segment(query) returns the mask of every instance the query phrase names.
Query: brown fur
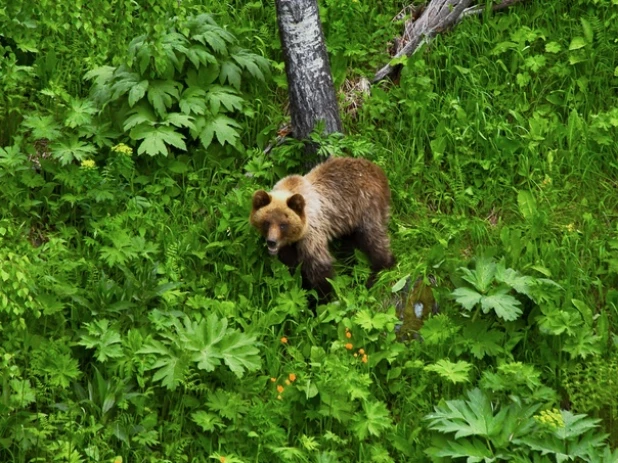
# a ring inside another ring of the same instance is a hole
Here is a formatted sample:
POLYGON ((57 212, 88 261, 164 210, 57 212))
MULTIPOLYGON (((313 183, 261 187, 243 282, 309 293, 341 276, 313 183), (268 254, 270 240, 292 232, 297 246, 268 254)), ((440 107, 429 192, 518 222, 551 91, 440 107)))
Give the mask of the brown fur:
POLYGON ((330 292, 330 284, 325 280, 333 276, 333 259, 327 246, 334 239, 350 236, 358 248, 368 255, 373 273, 367 285, 372 285, 376 272, 394 265, 387 231, 390 203, 390 191, 387 179, 381 168, 367 160, 351 158, 332 158, 315 167, 304 177, 296 175, 286 177, 279 181, 270 193, 260 190, 254 193, 250 222, 266 239, 270 254, 279 254, 282 261, 291 267, 301 263, 301 272, 308 287, 317 289, 322 298, 330 292))

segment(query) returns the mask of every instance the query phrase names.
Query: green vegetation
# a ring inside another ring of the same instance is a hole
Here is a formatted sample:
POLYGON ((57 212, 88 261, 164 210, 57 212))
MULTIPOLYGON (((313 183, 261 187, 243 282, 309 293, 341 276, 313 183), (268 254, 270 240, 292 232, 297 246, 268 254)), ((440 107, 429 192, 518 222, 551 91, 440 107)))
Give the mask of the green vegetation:
POLYGON ((385 167, 393 192, 392 243, 399 264, 369 292, 363 286, 369 271, 365 257, 338 262, 337 300, 312 315, 298 278, 269 256, 247 220, 251 195, 305 162, 296 142, 285 143, 264 154, 285 119, 285 85, 273 1, 175 1, 7 1, 0 8, 0 462, 392 462, 415 461, 618 462, 618 428, 618 98, 618 4, 617 0, 531 1, 497 15, 469 18, 406 61, 398 82, 373 85, 370 97, 354 93, 352 84, 387 61, 388 42, 401 28, 391 20, 405 4, 396 0, 325 0, 319 3, 348 135, 320 140, 325 152, 367 157, 385 167), (418 340, 399 342, 397 301, 407 279, 430 281, 441 312, 425 320, 418 340))

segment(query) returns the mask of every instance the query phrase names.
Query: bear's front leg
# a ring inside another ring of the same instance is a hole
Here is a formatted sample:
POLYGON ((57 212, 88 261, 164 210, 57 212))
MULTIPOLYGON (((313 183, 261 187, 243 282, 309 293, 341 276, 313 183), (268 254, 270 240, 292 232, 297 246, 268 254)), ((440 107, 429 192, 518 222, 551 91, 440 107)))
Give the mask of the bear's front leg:
POLYGON ((328 241, 312 242, 299 244, 298 249, 301 262, 301 271, 303 278, 303 287, 306 289, 315 289, 318 295, 318 303, 326 303, 333 290, 330 282, 326 279, 334 277, 333 266, 333 259, 328 250, 328 241))

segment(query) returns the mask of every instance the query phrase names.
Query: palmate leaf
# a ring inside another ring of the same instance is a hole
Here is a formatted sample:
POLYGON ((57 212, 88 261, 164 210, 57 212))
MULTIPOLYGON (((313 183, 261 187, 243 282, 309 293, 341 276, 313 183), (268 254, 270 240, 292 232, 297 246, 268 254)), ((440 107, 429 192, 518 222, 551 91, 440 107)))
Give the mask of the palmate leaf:
POLYGON ((186 55, 196 69, 200 69, 200 65, 205 65, 212 64, 217 62, 215 56, 206 51, 203 46, 197 45, 193 45, 187 49, 186 55))
POLYGON ((472 310, 473 307, 480 302, 483 296, 476 291, 470 288, 465 287, 461 287, 454 290, 452 294, 457 302, 461 305, 467 310, 472 310))
POLYGON ((465 268, 459 268, 464 274, 462 278, 474 286, 475 289, 482 293, 486 293, 490 288, 495 276, 496 270, 496 264, 490 259, 483 257, 479 257, 476 261, 475 271, 465 268))
POLYGON ((264 72, 262 71, 267 71, 269 67, 269 63, 267 59, 259 55, 244 50, 240 50, 232 55, 232 59, 242 68, 250 73, 255 78, 261 81, 265 81, 264 72))
POLYGON ((484 313, 489 313, 490 309, 494 311, 498 317, 502 318, 507 321, 514 321, 522 314, 522 310, 519 307, 521 304, 516 298, 509 294, 510 288, 506 287, 499 287, 491 291, 490 295, 484 296, 481 300, 481 307, 484 313))
POLYGON ((33 115, 31 116, 25 116, 23 122, 22 121, 23 126, 31 130, 33 139, 47 139, 54 142, 61 135, 60 126, 57 124, 52 116, 45 116, 33 115))
POLYGON ((504 260, 497 264, 495 278, 499 282, 501 282, 507 285, 519 293, 532 298, 532 290, 537 281, 534 277, 523 275, 511 268, 505 268, 504 260))
POLYGON ((373 402, 367 401, 363 401, 363 414, 357 417, 356 423, 354 424, 353 429, 359 440, 364 440, 370 435, 378 437, 385 431, 392 427, 389 411, 384 403, 377 401, 373 402))
POLYGON ((150 370, 157 370, 153 378, 154 381, 161 381, 163 385, 170 390, 175 390, 178 385, 182 382, 188 370, 188 362, 186 358, 180 358, 164 344, 156 340, 149 339, 142 348, 137 351, 138 354, 153 354, 156 359, 154 363, 145 369, 150 370))
POLYGON ((152 365, 151 369, 159 369, 153 376, 153 381, 161 381, 162 385, 170 390, 175 390, 178 385, 182 382, 188 371, 188 362, 185 358, 170 355, 168 357, 159 359, 152 365))
POLYGON ((132 87, 129 92, 128 99, 128 103, 130 107, 134 106, 136 102, 143 98, 149 86, 149 82, 146 80, 142 80, 137 84, 132 87))
POLYGON ((128 68, 121 66, 116 71, 114 75, 114 83, 111 88, 111 101, 113 101, 124 95, 134 87, 139 84, 141 79, 139 74, 134 72, 128 68))
POLYGON ((141 154, 145 153, 151 156, 162 154, 167 156, 168 150, 168 144, 182 150, 186 151, 186 146, 183 140, 185 136, 175 131, 172 127, 166 126, 162 126, 154 127, 141 124, 132 129, 129 136, 134 140, 143 140, 138 149, 137 153, 141 154))
POLYGON ((209 410, 215 412, 220 416, 227 419, 234 420, 247 413, 250 403, 249 401, 243 399, 241 394, 219 388, 208 395, 206 402, 209 410))
POLYGON ((83 80, 94 80, 94 84, 99 85, 105 85, 112 80, 114 75, 115 67, 111 66, 102 66, 94 69, 86 73, 83 80))
POLYGON ((244 102, 243 98, 237 95, 237 92, 232 89, 216 85, 209 88, 205 96, 206 100, 210 106, 211 113, 216 116, 219 112, 222 105, 227 112, 232 112, 235 110, 241 110, 244 102))
POLYGON ((454 440, 445 438, 441 436, 432 442, 432 446, 424 451, 431 457, 446 458, 467 458, 467 463, 473 463, 485 461, 491 461, 494 457, 492 450, 487 445, 486 441, 477 438, 454 440))
POLYGON ((210 432, 215 431, 215 429, 220 429, 225 426, 224 422, 215 414, 201 410, 191 414, 191 418, 197 425, 201 427, 203 431, 210 432))
POLYGON ((245 371, 253 371, 257 369, 261 366, 261 361, 259 355, 259 351, 255 345, 256 341, 255 338, 246 335, 238 331, 235 331, 230 333, 218 346, 222 358, 226 365, 235 373, 238 378, 242 377, 245 371))
POLYGON ((179 90, 181 83, 170 80, 158 80, 150 82, 147 92, 148 101, 152 104, 159 117, 164 118, 167 112, 167 108, 171 107, 173 103, 179 100, 179 90))
POLYGON ((500 432, 499 426, 503 420, 497 416, 494 418, 493 408, 488 398, 477 388, 467 392, 468 400, 451 400, 441 405, 435 406, 434 413, 429 414, 425 417, 430 423, 428 428, 445 433, 455 433, 455 438, 459 439, 466 436, 477 436, 486 438, 491 437, 500 432))
POLYGON ((374 313, 367 309, 363 309, 356 314, 353 321, 357 325, 361 326, 364 330, 369 331, 373 329, 382 330, 388 326, 387 330, 392 330, 399 321, 395 315, 381 312, 374 313))
POLYGON ((192 353, 191 360, 197 363, 198 368, 207 371, 212 371, 223 362, 240 378, 247 371, 253 371, 261 365, 255 338, 239 332, 228 329, 226 318, 218 319, 214 313, 206 319, 196 322, 186 319, 183 328, 179 332, 184 348, 192 353))
POLYGON ((454 363, 447 359, 442 359, 432 365, 424 366, 425 371, 432 371, 438 373, 443 378, 455 384, 469 381, 469 372, 473 365, 464 361, 459 361, 454 363))
POLYGON ((194 114, 201 115, 205 114, 206 109, 205 98, 206 92, 200 88, 191 86, 183 91, 179 104, 182 113, 188 115, 192 113, 194 114))
POLYGON ((71 99, 70 107, 64 122, 66 126, 73 128, 84 125, 88 125, 92 122, 92 117, 97 111, 92 102, 79 99, 71 99))
POLYGON ((104 362, 111 358, 118 358, 123 356, 121 341, 121 337, 117 330, 110 328, 108 320, 102 319, 94 322, 85 324, 88 334, 82 335, 78 344, 90 349, 96 349, 96 357, 99 362, 104 362))
POLYGON ((136 106, 128 112, 128 116, 124 122, 123 129, 125 132, 141 124, 145 126, 154 126, 157 121, 157 118, 152 109, 153 108, 144 101, 136 106))
POLYGON ((241 81, 241 69, 233 61, 229 60, 223 62, 220 69, 219 80, 220 84, 224 84, 226 81, 236 89, 240 91, 241 81))
POLYGON ((575 330, 574 334, 566 339, 563 346, 563 350, 569 353, 573 358, 578 357, 584 359, 590 356, 600 355, 603 351, 601 344, 602 339, 600 335, 595 335, 591 327, 584 325, 575 330))
POLYGON ((486 355, 491 356, 496 356, 504 351, 503 345, 505 336, 502 331, 494 330, 490 329, 489 323, 479 320, 466 324, 459 342, 465 346, 477 359, 483 359, 486 355))
POLYGON ((198 41, 203 44, 208 44, 214 52, 223 55, 227 53, 227 45, 236 42, 234 35, 219 26, 212 24, 202 23, 199 27, 199 33, 193 35, 192 39, 198 41))
MULTIPOLYGON (((221 145, 229 144, 235 146, 240 138, 240 135, 237 129, 242 127, 237 122, 230 118, 223 115, 219 115, 214 118, 209 120, 202 118, 200 125, 204 126, 198 135, 204 148, 208 148, 212 142, 215 135, 217 140, 221 145)), ((197 123, 196 127, 200 127, 197 123)))
POLYGON ((76 160, 80 161, 85 159, 97 152, 96 147, 89 143, 81 141, 76 137, 72 137, 65 143, 54 143, 51 147, 53 159, 54 158, 60 161, 61 165, 66 165, 76 160))
POLYGON ((218 348, 214 346, 223 339, 227 330, 227 319, 223 318, 219 320, 216 315, 212 314, 207 319, 199 322, 194 322, 188 319, 185 320, 184 330, 180 332, 181 338, 185 341, 187 350, 193 352, 191 359, 198 364, 198 368, 207 371, 212 371, 221 364, 221 357, 218 348))
POLYGON ((193 117, 180 113, 168 113, 165 119, 161 124, 168 125, 172 125, 176 127, 181 128, 185 127, 187 128, 194 129, 194 125, 192 121, 193 117))
POLYGON ((590 461, 590 456, 596 453, 595 449, 604 446, 607 435, 596 431, 600 420, 590 418, 585 415, 575 415, 569 411, 561 410, 560 412, 564 425, 555 427, 551 432, 529 434, 516 441, 525 444, 534 450, 540 451, 544 455, 554 455, 557 461, 590 461))

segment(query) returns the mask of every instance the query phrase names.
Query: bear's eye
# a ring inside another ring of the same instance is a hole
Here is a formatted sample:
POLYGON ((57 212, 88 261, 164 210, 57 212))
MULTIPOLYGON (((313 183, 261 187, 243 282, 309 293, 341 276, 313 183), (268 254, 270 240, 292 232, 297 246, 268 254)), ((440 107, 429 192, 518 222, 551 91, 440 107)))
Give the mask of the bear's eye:
POLYGON ((266 222, 268 221, 264 222, 263 221, 262 227, 264 231, 268 231, 270 228, 270 222, 266 222))
POLYGON ((279 227, 281 231, 281 232, 285 232, 288 228, 288 224, 284 223, 283 223, 279 225, 279 227))

